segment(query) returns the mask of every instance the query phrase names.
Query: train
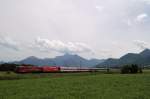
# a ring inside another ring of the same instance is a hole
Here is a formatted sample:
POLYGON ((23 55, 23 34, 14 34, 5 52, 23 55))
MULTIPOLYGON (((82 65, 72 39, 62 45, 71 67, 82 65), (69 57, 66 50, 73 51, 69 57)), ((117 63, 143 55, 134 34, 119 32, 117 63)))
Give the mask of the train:
POLYGON ((16 66, 15 72, 18 73, 49 73, 64 72, 95 72, 101 70, 103 69, 101 68, 102 69, 97 68, 93 68, 83 67, 70 67, 56 66, 39 66, 41 67, 37 66, 18 66, 17 68, 16 66))

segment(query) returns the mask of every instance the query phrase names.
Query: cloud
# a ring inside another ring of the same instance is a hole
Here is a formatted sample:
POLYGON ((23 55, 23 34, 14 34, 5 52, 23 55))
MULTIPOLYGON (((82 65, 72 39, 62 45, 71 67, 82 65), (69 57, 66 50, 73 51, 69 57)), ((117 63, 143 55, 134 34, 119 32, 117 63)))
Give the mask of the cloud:
POLYGON ((132 24, 131 20, 128 19, 126 23, 127 23, 128 26, 132 26, 132 24))
POLYGON ((104 58, 108 58, 112 57, 112 50, 108 49, 101 48, 100 51, 99 49, 97 54, 102 57, 104 58))
POLYGON ((123 22, 127 24, 127 25, 131 27, 131 26, 135 26, 142 23, 146 21, 149 16, 147 15, 149 14, 143 13, 139 14, 136 16, 136 17, 124 19, 123 22))
POLYGON ((143 50, 143 49, 150 48, 150 46, 147 42, 139 40, 134 40, 134 44, 138 47, 143 50))
POLYGON ((99 11, 103 11, 104 7, 105 6, 96 6, 95 8, 99 11))
POLYGON ((139 14, 136 18, 137 23, 138 22, 142 22, 149 16, 145 13, 141 13, 143 14, 139 14))
POLYGON ((53 40, 43 39, 39 37, 35 40, 34 46, 32 47, 38 48, 40 51, 45 52, 49 52, 53 51, 61 53, 91 53, 93 52, 91 48, 87 45, 83 43, 77 42, 73 43, 75 42, 69 42, 65 43, 59 40, 53 40))
POLYGON ((142 2, 146 2, 144 3, 150 4, 150 0, 141 0, 142 2))
POLYGON ((8 37, 6 37, 0 36, 0 46, 5 48, 10 49, 17 51, 19 50, 18 43, 10 38, 8 37))

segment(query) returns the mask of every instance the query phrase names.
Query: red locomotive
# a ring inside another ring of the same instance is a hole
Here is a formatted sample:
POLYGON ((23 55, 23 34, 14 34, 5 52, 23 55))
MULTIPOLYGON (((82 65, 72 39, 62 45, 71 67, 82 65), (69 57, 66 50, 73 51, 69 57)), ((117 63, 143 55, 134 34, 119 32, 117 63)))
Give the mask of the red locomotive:
POLYGON ((20 73, 27 73, 40 72, 46 72, 44 73, 49 72, 59 72, 60 71, 60 67, 54 66, 41 66, 43 67, 35 66, 20 66, 16 68, 15 72, 20 73))
POLYGON ((42 68, 41 67, 33 66, 20 66, 16 68, 15 72, 20 73, 25 73, 38 72, 42 72, 42 68))

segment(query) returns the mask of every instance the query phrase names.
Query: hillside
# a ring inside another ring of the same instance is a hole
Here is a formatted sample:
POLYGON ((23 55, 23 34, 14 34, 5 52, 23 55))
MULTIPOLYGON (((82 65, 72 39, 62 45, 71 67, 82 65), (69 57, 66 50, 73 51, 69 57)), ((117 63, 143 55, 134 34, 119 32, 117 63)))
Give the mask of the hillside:
POLYGON ((101 63, 96 66, 97 67, 106 67, 104 66, 116 67, 128 64, 132 64, 145 65, 150 65, 150 49, 145 49, 145 50, 141 52, 136 54, 134 53, 129 53, 125 55, 118 59, 108 59, 104 62, 101 63))
POLYGON ((54 58, 49 58, 41 59, 34 56, 31 56, 24 59, 20 61, 15 62, 13 63, 24 64, 29 64, 41 66, 43 65, 47 65, 51 66, 52 65, 67 66, 80 66, 91 67, 96 65, 102 62, 104 62, 104 60, 93 59, 89 60, 81 57, 77 55, 66 54, 62 56, 58 56, 54 58))

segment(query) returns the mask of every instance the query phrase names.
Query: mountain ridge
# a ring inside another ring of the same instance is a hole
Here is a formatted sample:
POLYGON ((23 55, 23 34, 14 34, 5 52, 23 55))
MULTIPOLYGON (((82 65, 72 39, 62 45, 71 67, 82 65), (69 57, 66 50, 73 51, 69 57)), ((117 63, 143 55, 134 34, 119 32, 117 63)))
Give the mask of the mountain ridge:
POLYGON ((76 66, 80 66, 91 67, 96 65, 104 61, 104 60, 95 59, 91 59, 89 60, 84 58, 80 56, 75 54, 76 55, 67 54, 62 55, 64 56, 57 56, 54 58, 45 58, 41 59, 43 58, 38 58, 34 56, 30 56, 20 61, 16 61, 12 63, 21 64, 28 64, 40 66, 46 65, 51 66, 56 66, 54 65, 61 66, 71 66, 69 67, 76 66))
POLYGON ((110 59, 104 60, 106 61, 99 64, 95 66, 97 67, 104 67, 109 65, 111 67, 119 67, 123 65, 130 64, 146 65, 150 65, 150 49, 146 49, 141 52, 139 53, 128 53, 118 59, 110 59))

